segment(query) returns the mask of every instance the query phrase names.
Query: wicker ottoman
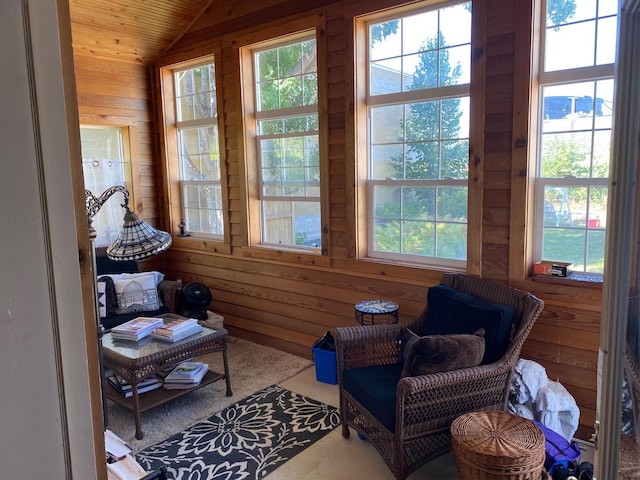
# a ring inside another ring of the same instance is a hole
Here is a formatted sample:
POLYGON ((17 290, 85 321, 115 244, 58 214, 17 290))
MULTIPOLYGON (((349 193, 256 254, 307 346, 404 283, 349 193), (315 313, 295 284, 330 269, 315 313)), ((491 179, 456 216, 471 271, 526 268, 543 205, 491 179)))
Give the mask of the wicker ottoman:
POLYGON ((451 424, 452 450, 455 457, 460 480, 538 480, 549 477, 544 470, 545 450, 545 439, 541 430, 532 421, 504 412, 475 412, 460 416, 451 424))

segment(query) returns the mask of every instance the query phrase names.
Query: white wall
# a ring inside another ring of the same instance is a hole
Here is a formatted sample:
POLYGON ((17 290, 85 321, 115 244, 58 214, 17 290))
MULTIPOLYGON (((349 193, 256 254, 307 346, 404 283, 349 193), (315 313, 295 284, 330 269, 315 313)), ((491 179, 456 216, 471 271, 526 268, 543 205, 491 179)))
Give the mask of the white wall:
POLYGON ((88 365, 73 194, 68 127, 71 94, 63 81, 62 60, 70 51, 70 41, 64 39, 61 47, 57 18, 65 28, 69 26, 66 5, 60 12, 55 0, 1 0, 0 5, 0 137, 0 220, 0 407, 0 478, 13 479, 98 479, 90 402, 89 373, 96 366, 88 365))

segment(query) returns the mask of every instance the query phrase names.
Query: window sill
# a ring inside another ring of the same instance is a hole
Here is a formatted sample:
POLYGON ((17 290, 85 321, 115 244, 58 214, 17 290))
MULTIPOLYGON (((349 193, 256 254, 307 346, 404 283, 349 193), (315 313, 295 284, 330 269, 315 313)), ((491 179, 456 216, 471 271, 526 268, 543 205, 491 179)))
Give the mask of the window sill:
POLYGON ((592 286, 602 286, 603 280, 603 276, 592 275, 581 273, 577 273, 573 272, 566 277, 561 277, 549 275, 532 275, 532 280, 544 283, 553 283, 567 285, 574 285, 576 284, 592 286))
POLYGON ((210 252, 221 253, 227 254, 231 253, 231 246, 219 240, 215 240, 203 237, 191 236, 187 236, 183 237, 174 235, 172 238, 172 247, 179 248, 210 252))
POLYGON ((317 253, 310 252, 294 249, 283 249, 268 247, 251 246, 242 248, 242 253, 243 257, 274 261, 282 261, 282 262, 329 267, 331 263, 330 258, 317 253))

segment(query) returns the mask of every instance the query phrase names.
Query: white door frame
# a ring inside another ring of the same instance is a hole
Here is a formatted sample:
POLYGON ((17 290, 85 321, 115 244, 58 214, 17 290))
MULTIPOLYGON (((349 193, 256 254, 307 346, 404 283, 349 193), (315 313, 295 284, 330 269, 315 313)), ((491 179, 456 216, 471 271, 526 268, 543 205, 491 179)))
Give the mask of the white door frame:
POLYGON ((638 280, 638 273, 631 270, 638 265, 636 240, 639 226, 636 198, 640 188, 637 183, 638 173, 640 130, 640 45, 640 0, 621 0, 618 40, 618 57, 616 62, 614 119, 606 238, 600 349, 598 363, 598 398, 596 417, 599 424, 597 433, 595 471, 597 478, 613 479, 618 477, 618 460, 621 432, 622 391, 623 385, 623 360, 625 349, 629 299, 632 282, 638 280))
POLYGON ((93 318, 93 298, 79 140, 79 131, 68 4, 66 0, 1 0, 0 6, 0 85, 3 91, 0 113, 0 157, 2 161, 0 180, 0 217, 3 225, 0 231, 0 319, 0 431, 3 438, 0 460, 2 478, 106 479, 95 322, 93 318))

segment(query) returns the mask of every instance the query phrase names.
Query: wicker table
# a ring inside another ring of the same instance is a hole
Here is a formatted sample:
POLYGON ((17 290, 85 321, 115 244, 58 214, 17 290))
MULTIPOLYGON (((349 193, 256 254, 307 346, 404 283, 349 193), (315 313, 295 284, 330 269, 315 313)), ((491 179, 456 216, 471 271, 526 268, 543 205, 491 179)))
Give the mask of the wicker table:
MULTIPOLYGON (((104 349, 104 365, 132 385, 132 396, 127 399, 105 382, 104 388, 109 399, 133 411, 136 430, 135 435, 137 439, 143 438, 140 417, 141 412, 159 405, 211 383, 222 379, 226 380, 226 396, 232 396, 227 358, 226 338, 228 333, 226 329, 214 330, 204 326, 201 332, 174 343, 158 341, 148 337, 136 342, 121 341, 113 339, 110 333, 105 334, 102 340, 104 349), (188 389, 168 390, 161 388, 139 395, 137 385, 140 381, 179 363, 210 352, 221 352, 223 357, 224 375, 209 370, 198 386, 188 389)), ((168 315, 167 321, 176 317, 168 315)))
POLYGON ((451 424, 451 447, 455 457, 460 480, 539 480, 544 477, 549 478, 544 469, 545 451, 545 439, 541 430, 532 422, 524 418, 504 412, 475 412, 462 415, 451 424))

